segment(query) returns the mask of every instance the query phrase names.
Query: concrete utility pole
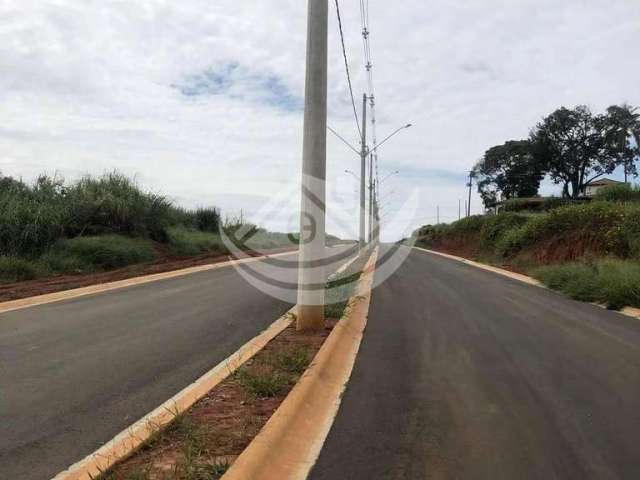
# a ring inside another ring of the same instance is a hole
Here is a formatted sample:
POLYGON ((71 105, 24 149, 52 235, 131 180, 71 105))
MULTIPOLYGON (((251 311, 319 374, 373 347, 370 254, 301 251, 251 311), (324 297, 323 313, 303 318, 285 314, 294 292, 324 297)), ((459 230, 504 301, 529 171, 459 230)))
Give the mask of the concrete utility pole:
POLYGON ((361 146, 361 169, 360 180, 361 184, 360 201, 360 231, 359 233, 360 249, 364 249, 366 242, 366 180, 366 162, 368 151, 366 140, 367 128, 367 95, 364 93, 363 98, 362 133, 361 146))
POLYGON ((324 264, 325 254, 325 205, 327 102, 328 58, 328 0, 308 0, 307 51, 304 124, 300 236, 298 292, 297 330, 321 330, 325 327, 324 308, 324 286, 326 279, 324 264))
POLYGON ((467 216, 468 218, 471 214, 471 200, 472 194, 473 180, 473 176, 474 172, 472 169, 469 173, 469 181, 468 185, 469 191, 469 198, 467 206, 467 216))
POLYGON ((380 221, 378 205, 378 201, 374 199, 374 232, 373 234, 374 238, 374 242, 379 245, 380 239, 380 221))
POLYGON ((370 154, 369 169, 369 242, 373 242, 373 232, 374 210, 374 192, 373 171, 373 167, 374 157, 373 153, 370 154))

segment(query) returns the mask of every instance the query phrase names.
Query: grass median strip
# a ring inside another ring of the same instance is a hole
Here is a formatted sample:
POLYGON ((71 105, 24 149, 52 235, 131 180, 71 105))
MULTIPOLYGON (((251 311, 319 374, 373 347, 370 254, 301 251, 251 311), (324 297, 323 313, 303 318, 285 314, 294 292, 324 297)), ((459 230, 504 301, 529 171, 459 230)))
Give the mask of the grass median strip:
POLYGON ((237 457, 257 434, 283 400, 309 364, 337 321, 331 320, 324 332, 316 333, 298 333, 293 326, 289 327, 231 376, 211 391, 186 412, 176 416, 168 428, 158 432, 130 457, 102 475, 101 480, 199 480, 220 478, 237 457))
POLYGON ((232 375, 213 389, 186 412, 176 415, 169 427, 158 431, 129 457, 102 474, 100 480, 200 480, 220 478, 266 423, 283 401, 305 371, 344 312, 347 303, 344 295, 353 295, 365 258, 355 262, 337 278, 333 278, 327 283, 328 315, 327 327, 321 332, 296 332, 293 325, 286 329, 232 375))

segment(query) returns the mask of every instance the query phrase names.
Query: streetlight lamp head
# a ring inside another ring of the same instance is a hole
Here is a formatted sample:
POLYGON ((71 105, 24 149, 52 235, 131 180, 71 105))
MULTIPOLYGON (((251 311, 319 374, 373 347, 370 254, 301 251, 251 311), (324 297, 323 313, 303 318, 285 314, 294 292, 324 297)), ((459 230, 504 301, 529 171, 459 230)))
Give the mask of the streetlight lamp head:
POLYGON ((413 126, 414 125, 410 123, 406 125, 405 128, 409 128, 413 126))

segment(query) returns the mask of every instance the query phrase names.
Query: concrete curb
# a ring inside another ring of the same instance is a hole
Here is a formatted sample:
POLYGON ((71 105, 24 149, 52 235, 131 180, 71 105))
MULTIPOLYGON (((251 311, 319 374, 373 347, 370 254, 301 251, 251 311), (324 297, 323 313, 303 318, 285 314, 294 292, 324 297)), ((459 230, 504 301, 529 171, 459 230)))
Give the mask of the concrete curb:
POLYGON ((337 414, 343 392, 351 375, 366 325, 371 295, 371 289, 377 256, 377 248, 367 263, 356 294, 350 301, 346 314, 336 326, 321 348, 310 366, 265 426, 222 478, 226 480, 303 480, 308 476, 320 453, 322 447, 337 414))
POLYGON ((117 281, 42 295, 0 303, 0 314, 25 308, 62 301, 89 295, 101 293, 133 286, 141 285, 157 281, 184 276, 195 273, 219 269, 239 264, 250 263, 262 260, 266 258, 277 257, 296 254, 297 250, 295 251, 233 260, 166 272, 148 275, 117 281))
POLYGON ((295 306, 264 331, 245 344, 241 348, 200 378, 131 426, 119 434, 98 450, 56 476, 53 480, 92 480, 115 464, 129 455, 138 447, 155 433, 174 419, 176 415, 187 410, 213 388, 223 381, 243 364, 261 350, 265 345, 288 327, 295 316, 295 306))
MULTIPOLYGON (((456 256, 414 246, 412 248, 453 260, 457 261, 513 279, 538 287, 548 289, 544 284, 533 278, 523 274, 520 274, 496 267, 484 264, 456 256)), ((640 309, 631 307, 626 307, 618 312, 616 312, 633 318, 640 319, 640 309)), ((602 308, 606 308, 606 306, 592 302, 592 305, 602 308)))

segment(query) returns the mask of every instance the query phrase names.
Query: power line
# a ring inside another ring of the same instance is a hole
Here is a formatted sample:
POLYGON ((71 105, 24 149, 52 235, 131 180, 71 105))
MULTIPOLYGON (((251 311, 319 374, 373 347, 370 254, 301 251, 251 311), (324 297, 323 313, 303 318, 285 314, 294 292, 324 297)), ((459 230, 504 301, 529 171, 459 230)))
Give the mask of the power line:
POLYGON ((358 116, 356 104, 353 89, 348 60, 345 43, 341 16, 340 11, 339 0, 335 0, 338 23, 343 55, 345 64, 345 68, 351 101, 356 124, 360 138, 362 137, 362 133, 358 116))

